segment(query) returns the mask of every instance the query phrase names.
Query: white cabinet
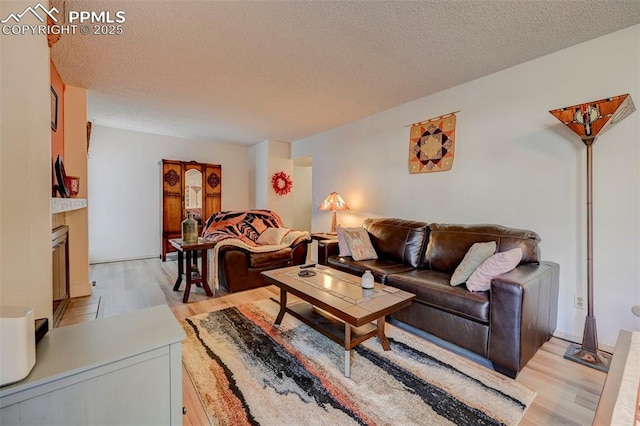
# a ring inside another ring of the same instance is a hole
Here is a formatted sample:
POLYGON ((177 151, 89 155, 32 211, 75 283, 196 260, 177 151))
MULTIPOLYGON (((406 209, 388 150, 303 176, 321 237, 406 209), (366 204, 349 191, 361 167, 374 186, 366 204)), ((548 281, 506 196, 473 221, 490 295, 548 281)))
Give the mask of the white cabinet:
MULTIPOLYGON (((3 426, 20 425, 182 425, 182 376, 181 343, 186 334, 167 306, 163 305, 122 315, 51 330, 37 345, 35 366, 28 377, 18 383, 0 388, 0 422, 3 426)), ((11 368, 2 364, 1 368, 11 368)))

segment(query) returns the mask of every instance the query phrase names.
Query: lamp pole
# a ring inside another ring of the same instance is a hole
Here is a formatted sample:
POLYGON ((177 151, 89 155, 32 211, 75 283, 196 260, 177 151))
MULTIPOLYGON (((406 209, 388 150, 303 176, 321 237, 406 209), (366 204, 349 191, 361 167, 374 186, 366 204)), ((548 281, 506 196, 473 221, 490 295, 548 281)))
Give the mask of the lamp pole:
POLYGON ((590 136, 581 138, 586 147, 586 155, 587 171, 586 169, 587 191, 587 314, 584 327, 582 345, 570 345, 564 357, 569 359, 602 371, 607 372, 611 361, 611 356, 603 352, 598 350, 598 343, 596 321, 594 313, 593 274, 593 145, 597 138, 590 136))
POLYGON ((583 351, 591 352, 594 358, 592 361, 587 354, 581 357, 588 356, 589 362, 593 362, 605 364, 607 371, 610 359, 597 359, 602 357, 598 353, 598 344, 596 322, 594 313, 593 274, 593 145, 596 139, 592 138, 588 139, 582 139, 586 146, 587 178, 587 303, 587 315, 584 329, 582 347, 583 351))

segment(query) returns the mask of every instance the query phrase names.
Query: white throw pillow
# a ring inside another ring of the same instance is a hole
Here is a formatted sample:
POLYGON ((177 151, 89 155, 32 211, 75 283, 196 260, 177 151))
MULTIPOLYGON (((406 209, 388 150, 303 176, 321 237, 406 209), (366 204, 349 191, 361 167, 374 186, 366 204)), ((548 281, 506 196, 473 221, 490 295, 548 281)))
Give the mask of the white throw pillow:
POLYGON ((259 245, 280 245, 285 235, 290 232, 290 228, 280 227, 269 227, 262 232, 256 241, 259 245))
POLYGON ((466 283, 468 291, 486 291, 490 289, 492 279, 499 275, 512 270, 518 265, 522 258, 523 254, 521 248, 517 248, 507 251, 498 253, 485 260, 470 276, 466 283))
POLYGON ((306 231, 290 230, 284 237, 281 241, 280 244, 291 246, 295 240, 299 238, 300 237, 304 236, 308 238, 308 232, 306 231))

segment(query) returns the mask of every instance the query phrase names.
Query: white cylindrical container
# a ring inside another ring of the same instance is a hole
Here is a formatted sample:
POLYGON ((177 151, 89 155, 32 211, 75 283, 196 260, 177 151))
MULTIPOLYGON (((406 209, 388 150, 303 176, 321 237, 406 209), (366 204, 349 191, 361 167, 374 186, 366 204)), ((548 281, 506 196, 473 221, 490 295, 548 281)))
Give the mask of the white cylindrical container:
POLYGON ((35 344, 35 332, 34 311, 34 307, 22 307, 0 306, 0 386, 19 381, 23 379, 28 375, 35 364, 36 359, 35 344))
POLYGON ((366 270, 362 277, 361 284, 362 288, 369 289, 375 288, 374 287, 374 277, 371 272, 370 270, 366 270))

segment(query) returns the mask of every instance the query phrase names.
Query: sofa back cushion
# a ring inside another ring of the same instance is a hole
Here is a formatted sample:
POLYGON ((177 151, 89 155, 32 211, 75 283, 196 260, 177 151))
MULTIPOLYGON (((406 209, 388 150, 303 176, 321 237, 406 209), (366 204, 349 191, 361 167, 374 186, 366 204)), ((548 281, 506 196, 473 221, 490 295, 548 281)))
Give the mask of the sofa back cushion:
POLYGON ((420 268, 452 273, 460 263, 473 243, 495 241, 497 245, 496 253, 503 252, 516 248, 521 248, 523 254, 520 264, 526 263, 539 262, 540 258, 539 246, 540 238, 537 233, 532 231, 505 227, 498 225, 471 225, 449 224, 430 224, 429 241, 420 265, 420 268))
POLYGON ((417 269, 428 237, 428 225, 423 222, 418 222, 392 218, 369 218, 364 221, 363 226, 368 232, 370 237, 371 242, 379 258, 400 262, 411 266, 417 269))

